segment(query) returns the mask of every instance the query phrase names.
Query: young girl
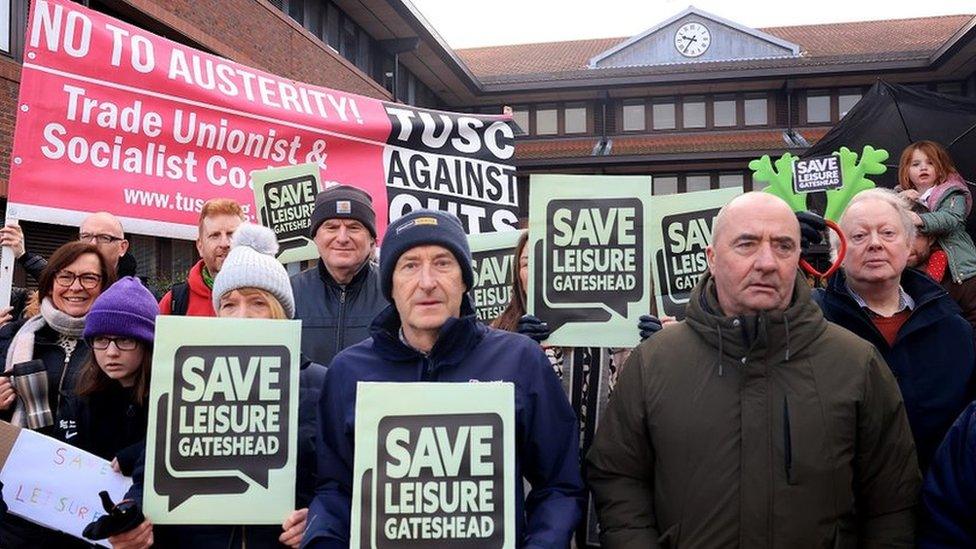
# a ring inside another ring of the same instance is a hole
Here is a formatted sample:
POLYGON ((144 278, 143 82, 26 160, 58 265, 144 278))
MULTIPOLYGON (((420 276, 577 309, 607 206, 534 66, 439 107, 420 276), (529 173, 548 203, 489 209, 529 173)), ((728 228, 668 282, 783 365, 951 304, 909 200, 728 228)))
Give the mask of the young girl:
POLYGON ((124 277, 99 296, 88 313, 84 336, 93 352, 82 368, 77 388, 79 399, 78 435, 71 443, 105 459, 113 460, 113 467, 130 477, 146 435, 149 385, 155 322, 158 306, 152 293, 135 277, 124 277))
POLYGON ((899 192, 904 198, 923 203, 931 212, 921 214, 911 213, 916 225, 922 233, 936 237, 937 245, 947 254, 949 272, 953 283, 958 284, 976 275, 976 246, 966 231, 965 223, 972 206, 972 197, 966 183, 955 168, 950 156, 942 146, 932 141, 919 141, 908 146, 901 155, 899 170, 899 192))

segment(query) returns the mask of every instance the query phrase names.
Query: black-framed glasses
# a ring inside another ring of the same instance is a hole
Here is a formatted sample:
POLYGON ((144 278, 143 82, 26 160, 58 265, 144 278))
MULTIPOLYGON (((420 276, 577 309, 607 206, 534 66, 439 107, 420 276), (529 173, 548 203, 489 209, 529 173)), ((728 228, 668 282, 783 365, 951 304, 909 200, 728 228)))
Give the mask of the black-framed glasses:
POLYGON ((100 275, 91 273, 85 273, 79 275, 69 271, 60 271, 55 277, 55 281, 58 285, 66 288, 72 286, 76 279, 80 281, 82 288, 87 289, 94 289, 99 286, 102 278, 100 275))
POLYGON ((138 345, 138 341, 136 339, 124 337, 116 337, 98 336, 93 339, 92 343, 92 347, 97 350, 107 350, 110 344, 114 342, 118 350, 123 351, 130 351, 135 350, 138 345))
POLYGON ((110 244, 119 241, 124 240, 124 238, 102 233, 79 233, 79 241, 86 242, 90 242, 95 239, 100 244, 110 244))

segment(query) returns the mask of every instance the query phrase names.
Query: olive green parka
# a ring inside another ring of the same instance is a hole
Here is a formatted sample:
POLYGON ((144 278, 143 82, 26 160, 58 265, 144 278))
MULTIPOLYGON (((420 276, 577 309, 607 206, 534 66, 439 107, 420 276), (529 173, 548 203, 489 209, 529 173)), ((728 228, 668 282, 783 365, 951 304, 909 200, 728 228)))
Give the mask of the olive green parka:
POLYGON ((727 317, 721 314, 711 277, 707 274, 691 294, 685 321, 666 328, 637 347, 625 365, 588 455, 588 480, 597 504, 603 547, 608 549, 669 547, 750 548, 913 547, 914 515, 921 480, 909 425, 896 380, 874 347, 846 330, 827 322, 810 296, 809 288, 798 274, 789 309, 752 316, 727 317))

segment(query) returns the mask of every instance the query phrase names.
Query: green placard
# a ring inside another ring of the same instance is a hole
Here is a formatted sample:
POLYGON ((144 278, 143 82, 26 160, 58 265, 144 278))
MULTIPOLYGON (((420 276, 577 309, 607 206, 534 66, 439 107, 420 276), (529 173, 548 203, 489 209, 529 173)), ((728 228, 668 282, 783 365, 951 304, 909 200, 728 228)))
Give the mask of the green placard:
POLYGON ((320 169, 316 163, 308 163, 299 165, 255 171, 251 172, 256 206, 260 223, 275 232, 279 245, 277 259, 283 263, 288 263, 319 258, 319 254, 314 241, 308 237, 315 197, 321 189, 320 180, 320 169))
POLYGON ((143 506, 146 516, 156 524, 280 524, 294 508, 296 475, 300 321, 280 320, 230 319, 160 316, 156 323, 146 454, 146 469, 143 506))
POLYGON ((469 235, 468 239, 472 255, 472 266, 474 273, 474 286, 470 292, 474 302, 478 319, 489 324, 502 313, 511 300, 511 286, 513 273, 518 271, 518 259, 513 257, 516 244, 522 231, 506 231, 504 232, 469 235))
POLYGON ((515 454, 514 387, 513 383, 379 383, 359 382, 357 389, 353 497, 349 548, 374 548, 421 547, 428 549, 471 548, 515 548, 515 454))
POLYGON ((648 226, 651 198, 651 177, 645 176, 532 175, 530 185, 529 230, 530 266, 527 310, 549 324, 552 333, 546 344, 557 346, 587 347, 633 347, 639 343, 638 318, 649 312, 651 302, 649 262, 651 249, 648 226))
POLYGON ((743 192, 740 187, 654 197, 651 211, 651 240, 654 251, 653 270, 656 306, 658 315, 667 315, 682 319, 691 290, 708 269, 705 250, 711 242, 713 220, 721 207, 743 192))

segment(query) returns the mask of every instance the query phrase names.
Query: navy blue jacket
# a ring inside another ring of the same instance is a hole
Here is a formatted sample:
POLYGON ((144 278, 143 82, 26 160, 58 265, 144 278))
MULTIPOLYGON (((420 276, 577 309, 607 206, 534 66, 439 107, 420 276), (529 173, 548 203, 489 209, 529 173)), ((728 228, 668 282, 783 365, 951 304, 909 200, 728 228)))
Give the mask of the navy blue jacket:
POLYGON ((581 516, 584 493, 579 467, 578 429, 575 415, 549 362, 539 346, 527 337, 486 327, 478 321, 466 295, 462 307, 462 318, 449 318, 441 329, 436 343, 427 356, 405 345, 399 338, 400 319, 395 307, 389 306, 376 319, 371 327, 372 337, 341 352, 330 367, 320 405, 319 488, 309 511, 309 522, 303 542, 304 547, 348 548, 351 515, 356 389, 359 381, 413 382, 420 381, 465 382, 477 380, 513 382, 515 387, 516 449, 515 479, 526 478, 533 488, 526 498, 522 482, 516 481, 516 538, 519 547, 568 547, 572 533, 581 516))
MULTIPOLYGON (((254 525, 248 526, 208 525, 154 526, 154 546, 161 547, 216 549, 231 549, 238 548, 257 549, 285 547, 277 541, 282 532, 280 524, 286 517, 280 517, 278 525, 254 525)), ((297 451, 296 509, 308 507, 313 496, 316 483, 315 470, 316 464, 317 408, 327 369, 319 364, 303 359, 299 379, 299 405, 297 451)), ((125 497, 141 502, 144 485, 145 447, 144 447, 133 474, 133 484, 125 497)))
POLYGON ((945 434, 963 408, 974 398, 974 367, 976 356, 973 345, 973 329, 961 315, 958 306, 941 286, 919 271, 906 268, 901 278, 901 286, 915 302, 915 308, 898 333, 891 347, 846 289, 846 278, 841 270, 832 276, 826 289, 815 290, 814 298, 820 305, 827 319, 851 331, 876 346, 896 377, 904 400, 916 447, 920 469, 925 472, 945 434))
POLYGON ((976 402, 972 402, 959 417, 950 429, 935 455, 925 480, 922 496, 924 511, 918 541, 920 548, 976 547, 976 402))
POLYGON ((369 337, 369 327, 376 315, 386 307, 387 303, 381 292, 378 267, 368 261, 347 285, 341 286, 331 276, 320 259, 317 266, 290 277, 296 308, 295 319, 302 319, 302 353, 312 361, 328 366, 339 351, 369 337))

